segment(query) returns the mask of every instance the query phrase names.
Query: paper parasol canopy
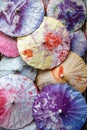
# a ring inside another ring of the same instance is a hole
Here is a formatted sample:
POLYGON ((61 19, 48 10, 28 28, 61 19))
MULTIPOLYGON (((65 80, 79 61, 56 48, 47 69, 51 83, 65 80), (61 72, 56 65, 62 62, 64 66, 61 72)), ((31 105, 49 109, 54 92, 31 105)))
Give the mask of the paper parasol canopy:
POLYGON ((8 57, 15 57, 19 56, 18 49, 17 48, 17 44, 16 40, 15 40, 10 37, 9 37, 3 33, 1 31, 0 33, 0 53, 8 57))
POLYGON ((14 74, 21 74, 26 76, 32 80, 34 81, 36 77, 37 71, 36 69, 27 65, 21 58, 22 57, 13 58, 9 58, 3 57, 0 62, 0 78, 5 75, 13 73, 14 74))
POLYGON ((21 75, 11 74, 6 76, 5 76, 1 78, 0 79, 0 126, 3 127, 7 129, 14 129, 12 130, 22 128, 32 122, 33 119, 32 114, 32 106, 34 99, 37 94, 37 89, 33 82, 29 79, 26 77, 21 75))
POLYGON ((80 28, 81 28, 85 21, 86 15, 86 10, 84 2, 81 0, 50 0, 50 1, 47 8, 47 15, 55 18, 59 20, 61 20, 61 21, 66 27, 68 31, 72 32, 78 30, 80 28))
POLYGON ((29 125, 28 125, 25 127, 21 129, 17 129, 20 130, 37 130, 37 127, 34 121, 29 125))
POLYGON ((86 50, 87 50, 87 42, 86 38, 84 34, 80 29, 79 31, 77 31, 73 33, 70 34, 71 38, 71 45, 70 43, 71 47, 71 51, 75 52, 76 53, 80 56, 83 56, 84 55, 86 50))
POLYGON ((0 11, 0 31, 4 32, 6 34, 14 37, 18 37, 30 34, 31 33, 37 29, 40 25, 43 19, 44 15, 44 6, 42 2, 42 0, 7 0, 9 1, 5 0, 0 0, 0 6, 1 4, 0 11))
POLYGON ((69 52, 70 46, 70 38, 68 33, 63 24, 59 23, 61 22, 53 18, 47 17, 45 17, 39 29, 38 29, 33 33, 32 34, 25 37, 18 38, 18 47, 19 53, 24 61, 29 65, 34 67, 35 68, 42 69, 42 70, 46 69, 50 69, 58 65, 64 61, 66 59, 69 52))
POLYGON ((62 119, 63 124, 66 129, 62 129, 65 130, 80 130, 84 123, 85 123, 87 116, 87 105, 84 98, 83 98, 82 94, 71 87, 70 85, 66 84, 56 84, 54 85, 49 85, 44 88, 36 97, 34 101, 33 108, 33 116, 37 125, 38 129, 40 130, 63 130, 59 128, 59 129, 58 128, 61 124, 61 120, 59 119, 62 119))
POLYGON ((50 84, 59 83, 64 83, 68 82, 70 84, 76 89, 82 92, 84 92, 87 86, 87 66, 84 62, 82 58, 75 53, 71 52, 70 53, 67 59, 59 66, 51 70, 43 71, 39 71, 39 73, 36 80, 37 82, 37 87, 38 85, 39 89, 41 89, 45 86, 50 84))

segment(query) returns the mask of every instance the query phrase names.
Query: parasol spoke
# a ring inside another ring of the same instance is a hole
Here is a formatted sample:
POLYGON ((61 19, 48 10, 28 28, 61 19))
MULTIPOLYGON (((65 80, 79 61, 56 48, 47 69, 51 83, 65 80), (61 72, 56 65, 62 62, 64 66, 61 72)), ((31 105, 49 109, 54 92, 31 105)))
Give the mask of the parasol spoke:
POLYGON ((7 124, 6 128, 8 128, 10 124, 10 121, 12 121, 11 118, 12 110, 13 112, 12 107, 10 110, 9 108, 8 118, 9 119, 5 121, 7 121, 7 124))
MULTIPOLYGON (((15 113, 16 117, 17 116, 20 128, 21 126, 22 128, 22 124, 23 125, 21 120, 22 120, 19 113, 21 111, 16 109, 18 109, 18 107, 14 107, 15 113)), ((13 118, 14 120, 16 119, 14 118, 13 118)), ((14 127, 15 127, 15 126, 14 125, 14 127)))
POLYGON ((69 112, 68 110, 68 114, 71 114, 73 116, 74 113, 76 116, 80 116, 79 115, 83 117, 87 114, 83 111, 80 112, 75 111, 77 112, 74 111, 74 112, 70 110, 69 112), (80 113, 82 112, 82 114, 80 113))
POLYGON ((84 118, 83 116, 83 119, 85 120, 83 121, 82 118, 77 117, 79 116, 74 116, 69 114, 68 117, 69 117, 75 121, 77 121, 82 122, 86 121, 84 118))
MULTIPOLYGON (((2 110, 2 114, 3 114, 0 120, 0 125, 2 126, 4 123, 5 122, 8 120, 5 118, 9 116, 10 112, 9 110, 5 111, 5 110, 6 109, 2 110), (8 113, 9 111, 9 114, 8 113)), ((6 128, 6 123, 5 126, 6 128)))

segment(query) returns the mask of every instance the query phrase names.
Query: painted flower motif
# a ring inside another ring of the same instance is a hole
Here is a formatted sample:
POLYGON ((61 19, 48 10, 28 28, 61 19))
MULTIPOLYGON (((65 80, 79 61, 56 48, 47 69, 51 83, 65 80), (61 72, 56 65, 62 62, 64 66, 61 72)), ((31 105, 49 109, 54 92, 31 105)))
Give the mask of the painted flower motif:
POLYGON ((29 58, 32 57, 33 57, 33 51, 29 49, 25 50, 21 53, 24 55, 29 58))
POLYGON ((65 55, 68 55, 68 51, 67 50, 63 50, 62 52, 61 50, 58 56, 58 58, 59 58, 61 62, 63 62, 65 58, 64 59, 65 55), (63 55, 63 56, 62 57, 62 55, 63 55))
MULTIPOLYGON (((62 62, 65 60, 65 56, 68 55, 69 52, 68 51, 64 49, 65 50, 57 50, 56 56, 54 53, 53 56, 53 62, 52 60, 53 64, 55 59, 59 59, 61 63, 62 62)), ((56 62, 58 62, 57 60, 56 62)))
POLYGON ((59 46, 57 45, 59 45, 63 42, 62 41, 61 37, 54 33, 50 32, 47 34, 46 33, 45 39, 45 43, 43 44, 45 48, 51 51, 55 48, 59 46))
MULTIPOLYGON (((66 130, 66 129, 63 124, 62 120, 59 116, 58 118, 60 118, 56 120, 58 121, 56 122, 49 118, 46 119, 46 115, 44 118, 44 121, 41 122, 41 120, 38 124, 38 125, 40 128, 40 130, 43 130, 41 129, 46 130, 66 130), (44 126, 43 128, 41 127, 44 126), (49 123, 46 123, 47 122, 49 123)), ((54 120, 55 116, 55 115, 53 115, 52 117, 54 120)))
POLYGON ((58 19, 62 20, 63 21, 64 21, 65 26, 66 24, 67 30, 71 31, 74 30, 75 26, 78 24, 80 24, 84 22, 85 20, 85 11, 82 5, 78 5, 77 2, 73 2, 70 0, 64 0, 63 2, 59 3, 57 7, 60 8, 60 11, 58 15, 58 19))

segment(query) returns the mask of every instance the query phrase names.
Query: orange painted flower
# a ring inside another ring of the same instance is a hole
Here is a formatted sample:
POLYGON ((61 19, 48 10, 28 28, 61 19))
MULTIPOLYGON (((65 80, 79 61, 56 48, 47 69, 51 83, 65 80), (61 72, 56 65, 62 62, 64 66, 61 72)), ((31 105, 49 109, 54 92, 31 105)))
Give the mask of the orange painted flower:
POLYGON ((60 66, 59 68, 58 77, 59 77, 64 74, 63 66, 60 66))
POLYGON ((52 49, 56 48, 58 45, 62 43, 62 41, 61 37, 57 35, 52 33, 53 32, 49 32, 45 37, 45 40, 44 47, 50 50, 51 52, 52 50, 52 49))
POLYGON ((31 57, 33 57, 33 51, 29 49, 25 50, 21 53, 24 55, 30 58, 31 57))
POLYGON ((63 76, 64 72, 64 70, 63 66, 60 66, 58 70, 55 68, 52 70, 52 74, 54 78, 58 80, 59 78, 63 78, 64 74, 63 76), (59 71, 57 73, 57 75, 55 75, 55 71, 59 71))
POLYGON ((82 77, 80 76, 79 75, 77 79, 78 83, 80 81, 82 81, 82 77))

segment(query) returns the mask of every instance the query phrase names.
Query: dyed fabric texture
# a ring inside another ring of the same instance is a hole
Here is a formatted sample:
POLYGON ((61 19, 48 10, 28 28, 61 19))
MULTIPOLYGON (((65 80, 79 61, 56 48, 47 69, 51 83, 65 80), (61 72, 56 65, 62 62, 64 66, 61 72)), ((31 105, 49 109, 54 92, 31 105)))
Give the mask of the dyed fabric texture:
POLYGON ((40 25, 43 19, 44 15, 44 7, 42 1, 43 0, 12 0, 6 1, 0 0, 0 6, 1 4, 0 13, 0 31, 4 32, 6 34, 14 37, 18 37, 30 34, 31 33, 37 29, 40 25))
POLYGON ((19 56, 18 48, 17 47, 17 43, 16 39, 11 38, 13 37, 8 37, 8 36, 1 32, 0 33, 0 53, 8 57, 15 57, 19 56))
POLYGON ((68 33, 64 26, 58 21, 53 18, 47 17, 45 17, 40 27, 33 33, 32 34, 25 37, 18 38, 18 47, 19 53, 24 61, 29 65, 31 65, 33 67, 44 70, 45 69, 50 69, 60 64, 66 59, 70 49, 70 38, 68 33))
POLYGON ((73 89, 70 85, 66 84, 57 84, 53 85, 49 85, 47 86, 41 91, 40 92, 35 99, 33 106, 33 116, 37 125, 39 130, 73 130, 80 130, 84 123, 85 123, 87 116, 87 106, 85 100, 80 92, 77 91, 73 89), (64 124, 64 128, 63 126, 64 124))
POLYGON ((12 130, 22 128, 28 124, 30 124, 31 123, 33 119, 32 114, 32 107, 34 99, 37 94, 37 89, 35 85, 31 80, 24 76, 12 74, 8 75, 7 75, 1 78, 0 79, 0 126, 5 128, 8 129, 14 129, 12 130))
POLYGON ((84 4, 82 0, 76 0, 78 1, 74 0, 50 0, 50 2, 47 9, 47 15, 50 16, 51 16, 59 20, 61 20, 61 21, 66 27, 68 31, 72 32, 78 30, 80 28, 81 28, 85 21, 86 15, 86 9, 84 4))

